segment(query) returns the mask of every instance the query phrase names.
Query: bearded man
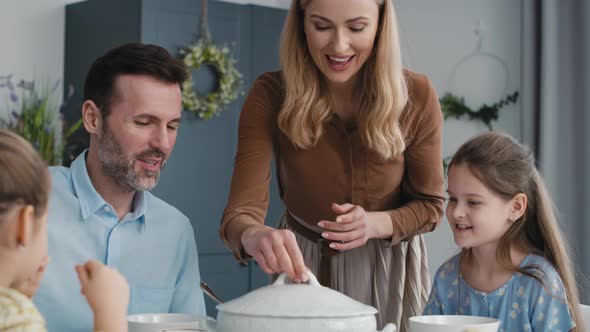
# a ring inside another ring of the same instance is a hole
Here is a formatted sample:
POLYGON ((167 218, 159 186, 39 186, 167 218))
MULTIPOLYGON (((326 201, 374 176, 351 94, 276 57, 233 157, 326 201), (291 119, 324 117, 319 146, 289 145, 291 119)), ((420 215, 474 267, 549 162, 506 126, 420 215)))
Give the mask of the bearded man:
POLYGON ((82 117, 84 128, 90 135, 90 147, 75 159, 70 168, 51 166, 52 186, 49 208, 48 231, 48 249, 51 259, 34 300, 47 322, 48 331, 92 331, 92 313, 81 293, 74 266, 90 259, 98 260, 122 273, 129 282, 131 292, 129 314, 144 313, 188 313, 206 315, 203 295, 199 287, 200 278, 197 251, 193 230, 188 218, 176 209, 148 192, 157 184, 160 173, 174 147, 181 118, 181 84, 187 77, 186 67, 162 48, 154 45, 128 44, 109 50, 92 64, 85 81, 82 117))

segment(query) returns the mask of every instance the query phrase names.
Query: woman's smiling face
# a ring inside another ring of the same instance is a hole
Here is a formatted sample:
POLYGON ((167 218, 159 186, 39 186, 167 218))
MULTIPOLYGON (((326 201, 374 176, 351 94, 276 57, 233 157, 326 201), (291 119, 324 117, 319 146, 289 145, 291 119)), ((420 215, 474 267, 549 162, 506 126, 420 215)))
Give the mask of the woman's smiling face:
POLYGON ((376 0, 312 0, 305 9, 304 26, 308 49, 316 65, 329 83, 339 84, 349 82, 360 70, 370 56, 372 52, 379 23, 379 6, 376 0))

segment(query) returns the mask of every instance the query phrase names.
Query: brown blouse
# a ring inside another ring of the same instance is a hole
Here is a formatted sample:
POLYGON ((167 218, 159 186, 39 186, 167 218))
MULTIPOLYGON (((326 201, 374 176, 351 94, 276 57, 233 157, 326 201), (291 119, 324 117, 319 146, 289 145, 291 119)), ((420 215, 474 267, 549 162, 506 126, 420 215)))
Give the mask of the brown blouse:
POLYGON ((391 241, 393 245, 416 234, 432 231, 441 220, 443 200, 442 127, 443 119, 436 93, 427 76, 406 71, 410 100, 400 119, 406 139, 406 151, 389 160, 384 160, 364 146, 356 128, 347 128, 338 116, 333 116, 315 147, 305 150, 296 148, 277 127, 277 115, 283 102, 284 86, 281 72, 264 73, 255 81, 246 99, 240 117, 238 133, 238 145, 228 202, 221 223, 220 236, 238 259, 243 259, 241 236, 244 230, 253 225, 263 224, 269 201, 269 186, 271 174, 271 159, 275 153, 281 197, 288 210, 305 221, 314 224, 321 220, 334 220, 331 203, 350 203, 361 206, 367 211, 386 211, 390 216, 394 231, 391 241))

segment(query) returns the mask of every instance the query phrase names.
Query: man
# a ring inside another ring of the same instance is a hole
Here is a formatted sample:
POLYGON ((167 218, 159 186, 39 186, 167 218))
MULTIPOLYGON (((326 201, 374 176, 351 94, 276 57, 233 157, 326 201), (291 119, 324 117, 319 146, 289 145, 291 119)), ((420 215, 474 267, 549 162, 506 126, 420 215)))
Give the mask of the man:
POLYGON ((156 185, 160 173, 174 147, 181 116, 181 84, 188 77, 184 65, 165 50, 155 45, 127 44, 111 50, 94 62, 86 77, 82 110, 83 125, 90 135, 90 147, 75 159, 70 168, 51 167, 52 189, 50 198, 48 228, 50 262, 41 283, 35 301, 46 320, 49 331, 92 331, 92 314, 81 293, 73 265, 92 259, 99 260, 122 273, 128 280, 131 291, 129 314, 175 312, 205 314, 204 298, 199 286, 200 281, 197 251, 192 228, 187 217, 174 208, 148 192, 156 185))

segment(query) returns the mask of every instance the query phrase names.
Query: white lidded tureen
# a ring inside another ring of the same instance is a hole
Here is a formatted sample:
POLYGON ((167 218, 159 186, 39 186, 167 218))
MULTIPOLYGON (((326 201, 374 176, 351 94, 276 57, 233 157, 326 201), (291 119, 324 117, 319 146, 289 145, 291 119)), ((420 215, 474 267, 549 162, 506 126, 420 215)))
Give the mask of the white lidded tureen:
MULTIPOLYGON (((356 301, 343 294, 329 288, 321 286, 314 275, 310 271, 308 284, 297 284, 288 282, 286 274, 282 273, 273 284, 248 293, 241 297, 217 306, 218 313, 216 322, 209 322, 209 330, 213 332, 347 332, 376 332, 376 309, 356 301)), ((387 324, 381 332, 395 332, 396 328, 394 324, 387 324)))

